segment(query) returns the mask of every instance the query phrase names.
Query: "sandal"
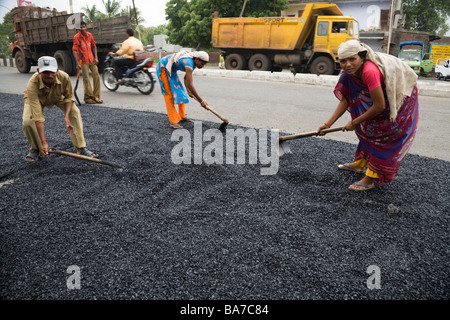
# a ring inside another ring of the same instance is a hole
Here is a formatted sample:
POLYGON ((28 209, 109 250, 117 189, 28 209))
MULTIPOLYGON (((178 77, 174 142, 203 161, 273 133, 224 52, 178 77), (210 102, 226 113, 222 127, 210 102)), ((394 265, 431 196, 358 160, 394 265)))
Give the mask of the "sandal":
POLYGON ((94 100, 92 99, 89 99, 85 100, 85 103, 90 104, 94 104, 98 103, 94 100))
POLYGON ((356 169, 351 166, 350 167, 350 163, 345 163, 347 164, 342 164, 338 165, 338 168, 342 170, 346 170, 351 171, 358 173, 362 173, 364 172, 364 168, 363 167, 361 171, 360 171, 356 169))
POLYGON ((96 103, 100 104, 103 103, 103 100, 99 99, 100 98, 96 98, 94 99, 96 103))
POLYGON ((182 126, 178 123, 176 124, 174 124, 170 125, 171 128, 176 129, 181 129, 184 127, 182 126))
POLYGON ((375 188, 375 184, 369 185, 367 185, 356 182, 349 186, 350 191, 351 190, 356 191, 366 191, 375 188))
POLYGON ((28 162, 35 162, 41 159, 41 157, 38 151, 33 151, 35 152, 29 152, 25 158, 28 162))
POLYGON ((77 151, 77 155, 78 154, 90 157, 94 158, 98 158, 98 155, 95 153, 89 150, 85 147, 86 148, 81 148, 81 151, 78 153, 77 151))
POLYGON ((193 120, 189 118, 185 117, 186 118, 183 118, 179 121, 182 122, 193 122, 193 120))

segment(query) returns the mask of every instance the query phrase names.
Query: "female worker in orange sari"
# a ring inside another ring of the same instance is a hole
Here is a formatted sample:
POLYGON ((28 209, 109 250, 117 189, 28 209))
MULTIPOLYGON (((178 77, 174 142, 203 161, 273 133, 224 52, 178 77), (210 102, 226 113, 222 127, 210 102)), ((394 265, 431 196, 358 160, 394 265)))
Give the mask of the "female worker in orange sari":
POLYGON ((203 51, 197 51, 193 52, 187 51, 183 51, 178 53, 166 56, 160 60, 156 67, 157 76, 159 81, 162 93, 164 97, 169 119, 170 126, 175 129, 183 128, 181 122, 192 122, 192 120, 186 117, 185 104, 189 102, 188 97, 195 97, 200 103, 202 107, 206 108, 207 104, 199 95, 193 85, 193 72, 195 68, 202 68, 209 62, 209 57, 207 53, 203 51), (183 86, 177 74, 178 71, 183 71, 186 73, 184 79, 187 92, 183 86), (176 109, 175 104, 178 104, 178 112, 176 109))

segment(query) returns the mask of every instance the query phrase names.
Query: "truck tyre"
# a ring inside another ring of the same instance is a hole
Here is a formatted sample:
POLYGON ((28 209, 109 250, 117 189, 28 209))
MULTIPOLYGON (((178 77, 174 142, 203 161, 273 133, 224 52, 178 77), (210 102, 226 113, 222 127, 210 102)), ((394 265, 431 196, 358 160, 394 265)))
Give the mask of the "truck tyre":
POLYGON ((324 56, 320 56, 316 58, 315 58, 312 63, 310 68, 310 72, 317 75, 331 75, 335 72, 334 63, 330 58, 324 56))
POLYGON ((30 60, 25 57, 23 53, 20 50, 16 52, 15 56, 15 60, 16 68, 17 68, 19 72, 24 73, 29 73, 29 72, 31 68, 31 64, 30 60))
POLYGON ((270 59, 270 58, 263 54, 253 54, 249 60, 249 69, 252 71, 270 71, 272 67, 272 63, 270 59))
POLYGON ((247 63, 246 59, 240 54, 235 53, 228 55, 225 60, 225 65, 226 69, 231 70, 242 70, 246 68, 247 68, 247 63))
POLYGON ((54 57, 56 60, 58 65, 58 69, 63 71, 70 75, 73 75, 74 71, 73 63, 68 51, 60 50, 59 50, 55 52, 54 57))

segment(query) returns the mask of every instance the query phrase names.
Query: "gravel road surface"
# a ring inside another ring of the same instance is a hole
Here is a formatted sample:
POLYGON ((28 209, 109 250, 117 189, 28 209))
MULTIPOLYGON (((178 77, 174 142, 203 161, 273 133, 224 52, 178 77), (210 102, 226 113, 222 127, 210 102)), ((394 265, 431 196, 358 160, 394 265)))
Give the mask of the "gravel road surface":
MULTIPOLYGON (((0 94, 1 107, 0 208, 0 299, 80 300, 88 299, 209 300, 306 300, 398 300, 421 299, 446 300, 450 298, 449 255, 449 182, 450 162, 408 154, 394 182, 367 192, 351 192, 346 187, 360 178, 357 174, 338 170, 337 164, 351 161, 355 146, 348 143, 313 137, 291 141, 292 154, 280 158, 278 174, 261 176, 261 164, 174 164, 170 154, 178 142, 172 140, 166 114, 82 105, 81 109, 88 148, 100 154, 100 158, 122 165, 124 170, 59 155, 51 155, 36 163, 30 164, 23 160, 29 147, 21 129, 23 100, 21 95, 0 94), (67 270, 72 266, 79 267, 81 278, 73 280, 67 270), (79 289, 70 288, 69 281, 81 285, 79 289)), ((70 140, 64 130, 63 113, 55 107, 45 111, 47 139, 53 148, 74 152, 70 140)), ((203 122, 203 131, 218 127, 217 123, 203 122)), ((185 126, 193 135, 194 124, 185 126)), ((227 129, 238 129, 230 123, 227 129)))

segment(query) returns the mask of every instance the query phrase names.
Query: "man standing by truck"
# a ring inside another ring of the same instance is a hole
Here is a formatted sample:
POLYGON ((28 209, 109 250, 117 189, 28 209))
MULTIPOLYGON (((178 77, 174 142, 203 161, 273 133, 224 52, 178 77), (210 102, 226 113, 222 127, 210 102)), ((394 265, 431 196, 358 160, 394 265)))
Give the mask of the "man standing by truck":
POLYGON ((100 98, 101 93, 100 80, 97 64, 99 63, 98 59, 96 43, 91 33, 87 31, 87 27, 85 22, 81 20, 79 32, 73 37, 73 48, 72 48, 74 57, 77 64, 77 70, 81 69, 83 78, 84 96, 84 102, 90 104, 100 103, 104 102, 100 98), (93 91, 89 77, 89 70, 92 74, 93 82, 93 91))

